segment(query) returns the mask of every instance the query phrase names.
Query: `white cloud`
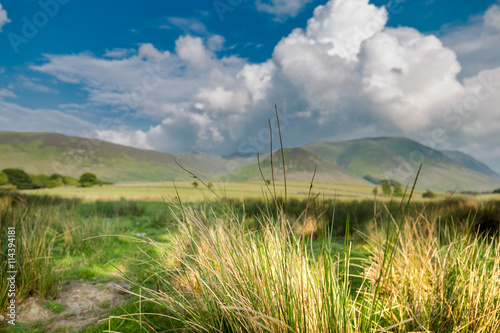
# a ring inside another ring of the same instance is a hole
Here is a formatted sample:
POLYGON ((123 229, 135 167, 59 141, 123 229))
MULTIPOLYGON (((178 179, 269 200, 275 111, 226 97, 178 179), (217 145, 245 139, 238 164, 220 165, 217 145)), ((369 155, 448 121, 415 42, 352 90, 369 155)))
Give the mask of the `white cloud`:
POLYGON ((133 54, 134 54, 135 50, 129 49, 119 48, 115 48, 111 50, 106 50, 105 54, 102 56, 108 58, 112 58, 121 59, 129 56, 133 54))
MULTIPOLYGON (((472 74, 462 82, 457 79, 462 67, 459 50, 467 50, 466 46, 450 48, 445 45, 459 36, 451 34, 444 45, 436 36, 423 34, 414 29, 404 27, 386 28, 387 11, 370 4, 368 0, 333 0, 317 8, 304 29, 295 29, 277 44, 271 58, 262 63, 251 63, 237 56, 220 57, 214 52, 223 47, 224 39, 220 36, 195 37, 187 35, 177 38, 174 52, 162 51, 151 44, 145 44, 117 58, 100 58, 88 53, 72 55, 48 55, 45 63, 32 69, 54 76, 62 81, 80 85, 88 94, 88 102, 110 109, 110 117, 118 117, 112 110, 117 106, 130 109, 131 115, 113 128, 100 128, 98 132, 103 138, 118 143, 163 150, 176 153, 197 149, 215 153, 235 151, 242 144, 263 151, 269 146, 263 134, 268 132, 267 119, 273 116, 273 107, 276 103, 281 111, 285 109, 288 115, 281 128, 290 145, 321 139, 345 139, 363 135, 404 135, 412 137, 423 136, 438 127, 444 129, 451 141, 447 143, 451 148, 472 147, 477 144, 492 148, 492 142, 500 142, 500 122, 497 106, 500 102, 500 85, 466 117, 458 111, 449 109, 456 103, 464 103, 481 88, 481 78, 470 62, 464 64, 472 74), (136 119, 148 119, 151 125, 148 129, 137 130, 136 119), (459 126, 449 121, 451 116, 460 118, 459 126)), ((472 44, 469 34, 473 31, 480 36, 491 36, 496 28, 497 8, 493 6, 481 20, 481 24, 467 27, 465 41, 472 44)), ((493 61, 482 75, 499 75, 493 61)), ((500 166, 500 154, 488 158, 500 166)))
POLYGON ((0 91, 0 100, 2 100, 6 97, 12 98, 16 98, 18 97, 15 93, 10 90, 5 88, 1 88, 0 91))
POLYGON ((11 21, 7 16, 7 11, 3 8, 1 2, 0 5, 0 32, 2 32, 2 29, 4 25, 11 22, 11 21))
POLYGON ((452 28, 445 28, 441 33, 444 45, 454 50, 457 54, 463 70, 459 77, 467 77, 475 75, 479 71, 500 66, 500 5, 493 5, 483 14, 485 15, 472 17, 466 25, 452 28))
POLYGON ((36 82, 38 80, 33 78, 29 78, 23 75, 22 75, 18 78, 21 86, 24 90, 25 89, 38 92, 49 93, 58 93, 58 91, 36 82))
POLYGON ((409 28, 398 28, 396 29, 387 29, 368 40, 362 54, 361 67, 364 91, 370 98, 377 110, 377 114, 389 120, 408 133, 419 131, 431 125, 433 120, 439 117, 441 111, 449 106, 463 91, 461 84, 455 78, 461 68, 453 51, 443 47, 441 42, 434 36, 424 36, 416 30, 409 28))
MULTIPOLYGON (((4 101, 0 96, 0 123, 3 129, 11 131, 46 131, 62 133, 72 135, 84 136, 90 130, 95 129, 95 125, 78 117, 64 113, 58 110, 48 109, 44 108, 34 109, 27 108, 15 103, 4 101)), ((11 95, 8 97, 15 97, 11 95)), ((3 89, 0 91, 0 95, 3 89)))
POLYGON ((188 36, 184 37, 180 37, 176 42, 176 52, 180 59, 195 67, 199 68, 209 66, 211 61, 214 57, 213 53, 212 53, 206 49, 201 38, 188 36))
POLYGON ((264 12, 275 15, 278 20, 282 20, 288 17, 293 17, 297 16, 300 11, 309 3, 314 0, 256 0, 256 6, 258 10, 264 12))
POLYGON ((164 29, 172 29, 173 27, 177 28, 181 30, 185 33, 193 33, 201 35, 206 35, 207 31, 203 23, 197 19, 193 18, 167 17, 168 25, 163 25, 159 28, 164 29))
POLYGON ((356 60, 356 55, 359 53, 362 42, 370 38, 375 34, 383 29, 388 19, 386 8, 379 8, 373 5, 369 4, 367 0, 337 0, 335 1, 329 1, 326 5, 317 7, 314 12, 314 16, 308 21, 306 35, 310 43, 319 43, 329 45, 327 55, 337 55, 350 61, 356 60))
POLYGON ((6 10, 2 7, 2 4, 0 4, 0 32, 1 32, 4 25, 11 22, 11 21, 8 17, 6 10))

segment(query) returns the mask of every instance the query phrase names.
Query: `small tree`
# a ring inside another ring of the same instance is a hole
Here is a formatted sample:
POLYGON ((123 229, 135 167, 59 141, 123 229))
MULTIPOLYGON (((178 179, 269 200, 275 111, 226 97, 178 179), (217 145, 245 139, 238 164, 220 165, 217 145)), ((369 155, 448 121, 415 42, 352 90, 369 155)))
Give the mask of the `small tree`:
POLYGON ((7 175, 3 172, 0 172, 0 185, 5 185, 9 183, 9 179, 7 175))
POLYGON ((384 195, 390 196, 392 193, 391 187, 388 181, 386 180, 382 180, 381 183, 382 191, 384 195))
POLYGON ((45 188, 49 187, 48 184, 50 180, 49 176, 48 176, 44 174, 38 174, 36 175, 31 175, 31 178, 36 188, 45 188))
POLYGON ((400 184, 399 183, 395 183, 393 191, 393 195, 398 197, 402 197, 404 194, 404 193, 400 184))
POLYGON ((80 176, 79 181, 81 187, 90 187, 94 185, 99 183, 99 182, 95 174, 89 173, 85 173, 80 176))
POLYGON ((199 182, 194 181, 192 184, 193 187, 196 188, 197 188, 199 184, 197 183, 199 182))
POLYGON ((214 186, 212 182, 209 182, 207 185, 208 188, 210 189, 214 186))
POLYGON ((435 193, 429 190, 428 190, 422 194, 422 197, 425 198, 435 198, 438 196, 435 193))
POLYGON ((271 180, 267 179, 269 180, 266 180, 266 184, 269 185, 271 185, 271 180))
POLYGON ((378 195, 378 187, 376 187, 378 186, 374 187, 373 191, 372 191, 375 197, 376 196, 378 195))
POLYGON ((16 169, 10 168, 9 169, 5 169, 4 168, 3 173, 7 175, 9 181, 8 182, 13 185, 17 187, 19 189, 31 189, 35 188, 35 185, 32 180, 30 176, 24 171, 20 169, 16 169))

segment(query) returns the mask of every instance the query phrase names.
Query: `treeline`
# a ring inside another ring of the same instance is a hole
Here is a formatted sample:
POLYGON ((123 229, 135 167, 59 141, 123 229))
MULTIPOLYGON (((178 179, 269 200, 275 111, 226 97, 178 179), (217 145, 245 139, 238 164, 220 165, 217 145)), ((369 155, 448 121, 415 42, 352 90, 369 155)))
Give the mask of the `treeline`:
POLYGON ((0 170, 0 186, 13 186, 19 189, 30 189, 51 188, 67 186, 75 186, 88 187, 96 185, 112 184, 110 183, 99 180, 93 173, 85 173, 81 175, 79 179, 76 178, 55 173, 51 175, 41 174, 27 174, 23 169, 9 168, 0 170))

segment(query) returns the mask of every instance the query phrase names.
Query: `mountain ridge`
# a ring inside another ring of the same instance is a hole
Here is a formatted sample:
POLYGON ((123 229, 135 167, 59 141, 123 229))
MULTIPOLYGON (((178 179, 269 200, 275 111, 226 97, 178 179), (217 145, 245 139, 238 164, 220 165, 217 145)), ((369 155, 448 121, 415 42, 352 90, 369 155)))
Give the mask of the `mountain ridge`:
MULTIPOLYGON (((188 180, 193 178, 181 168, 188 169, 199 177, 216 180, 220 178, 237 181, 262 180, 256 156, 242 156, 236 153, 222 157, 210 156, 198 151, 174 155, 169 153, 141 149, 98 140, 47 132, 14 132, 0 131, 0 170, 9 167, 20 167, 31 173, 59 173, 70 176, 78 176, 82 173, 90 171, 96 173, 101 179, 114 182, 188 180)), ((367 183, 374 180, 390 178, 405 184, 412 183, 421 160, 425 163, 417 187, 438 190, 490 190, 500 186, 500 176, 485 164, 466 154, 456 151, 440 151, 403 137, 376 137, 343 141, 319 141, 296 147, 283 149, 285 153, 287 176, 292 180, 310 180, 315 168, 317 169, 316 180, 350 183, 367 183)), ((271 177, 270 153, 260 156, 261 168, 266 177, 271 177)), ((282 172, 280 149, 273 152, 273 163, 276 176, 282 172)))

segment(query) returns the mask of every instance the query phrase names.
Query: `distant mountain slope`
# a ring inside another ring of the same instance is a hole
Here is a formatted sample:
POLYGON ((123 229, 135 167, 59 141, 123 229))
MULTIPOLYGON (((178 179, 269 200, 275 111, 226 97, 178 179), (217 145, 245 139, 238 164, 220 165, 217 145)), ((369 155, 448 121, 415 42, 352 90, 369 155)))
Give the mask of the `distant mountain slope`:
MULTIPOLYGON (((21 168, 30 173, 43 173, 48 174, 57 173, 77 177, 87 171, 95 173, 101 179, 114 182, 131 181, 150 181, 182 179, 190 179, 184 170, 178 167, 172 154, 138 149, 106 142, 94 139, 88 139, 52 133, 32 133, 0 132, 0 170, 8 167, 21 168)), ((204 169, 203 164, 197 163, 193 157, 187 154, 178 158, 180 164, 202 176, 207 176, 210 172, 210 168, 204 169)))
MULTIPOLYGON (((286 169, 287 179, 294 180, 311 180, 316 166, 317 168, 315 179, 317 180, 352 183, 367 183, 363 179, 352 174, 317 155, 303 148, 284 148, 284 154, 286 165, 286 169)), ((229 174, 229 179, 241 181, 254 180, 263 180, 260 173, 258 163, 256 162, 229 174)), ((273 154, 274 179, 278 179, 283 177, 282 159, 280 150, 276 150, 273 154)), ((270 180, 272 178, 271 165, 271 156, 268 154, 261 159, 260 165, 265 178, 270 180)))
POLYGON ((339 142, 316 142, 302 147, 318 155, 357 176, 378 179, 391 178, 406 184, 412 184, 420 162, 425 162, 417 185, 420 188, 427 188, 437 190, 491 190, 500 183, 489 175, 457 162, 443 153, 406 138, 390 137, 392 138, 370 138, 339 142))
POLYGON ((477 160, 471 156, 458 151, 453 151, 445 150, 441 152, 456 162, 468 168, 489 176, 500 180, 500 175, 492 170, 492 169, 485 164, 477 160))
MULTIPOLYGON (((233 154, 225 158, 210 156, 197 152, 176 155, 148 150, 138 149, 93 139, 88 139, 52 133, 34 133, 0 132, 0 170, 6 168, 21 168, 30 173, 59 173, 70 176, 77 177, 84 172, 93 172, 101 179, 112 182, 188 180, 192 179, 177 163, 204 179, 215 179, 222 175, 227 179, 240 181, 261 179, 256 157, 233 154)), ((350 183, 367 183, 367 179, 382 179, 391 178, 405 184, 412 184, 421 158, 425 157, 424 165, 417 186, 424 189, 443 190, 491 190, 500 187, 500 177, 484 164, 465 154, 457 152, 440 152, 405 138, 370 138, 339 142, 318 142, 295 148, 284 149, 287 168, 287 175, 290 180, 310 180, 317 165, 316 180, 350 183)), ((268 154, 261 157, 261 166, 265 179, 271 179, 271 160, 268 154)), ((280 151, 276 150, 273 155, 275 178, 282 177, 282 167, 280 151)))

